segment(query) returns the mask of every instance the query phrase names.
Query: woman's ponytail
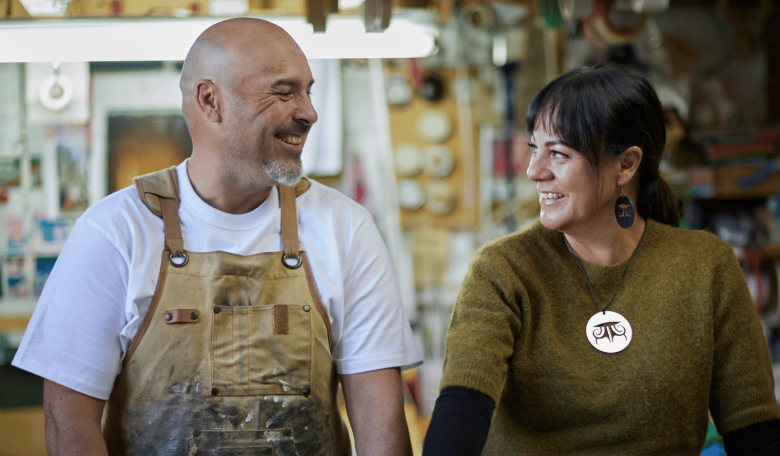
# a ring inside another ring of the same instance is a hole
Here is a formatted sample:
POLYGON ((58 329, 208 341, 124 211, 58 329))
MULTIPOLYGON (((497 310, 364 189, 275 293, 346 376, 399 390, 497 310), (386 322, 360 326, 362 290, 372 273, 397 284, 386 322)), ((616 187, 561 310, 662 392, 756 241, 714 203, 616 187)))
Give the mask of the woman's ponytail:
POLYGON ((672 191, 668 184, 659 174, 648 179, 640 179, 640 187, 638 193, 638 208, 640 215, 654 220, 661 223, 675 227, 679 226, 680 216, 677 203, 672 191))

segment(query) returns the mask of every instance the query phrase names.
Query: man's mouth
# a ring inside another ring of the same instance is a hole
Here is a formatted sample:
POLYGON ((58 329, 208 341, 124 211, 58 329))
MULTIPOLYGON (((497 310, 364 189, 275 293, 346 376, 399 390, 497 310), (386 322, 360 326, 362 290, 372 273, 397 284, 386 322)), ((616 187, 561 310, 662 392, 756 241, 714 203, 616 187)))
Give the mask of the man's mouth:
POLYGON ((286 143, 292 145, 298 145, 302 144, 303 140, 303 136, 289 135, 278 135, 277 138, 286 143))

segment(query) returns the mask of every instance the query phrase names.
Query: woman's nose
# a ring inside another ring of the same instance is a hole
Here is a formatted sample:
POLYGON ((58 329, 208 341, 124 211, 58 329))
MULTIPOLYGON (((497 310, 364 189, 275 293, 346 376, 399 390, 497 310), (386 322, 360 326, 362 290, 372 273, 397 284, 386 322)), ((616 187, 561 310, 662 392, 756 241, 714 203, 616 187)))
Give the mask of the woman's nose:
POLYGON ((546 169, 545 165, 544 160, 540 158, 540 153, 532 153, 528 168, 526 172, 528 178, 535 181, 543 180, 545 173, 546 169))

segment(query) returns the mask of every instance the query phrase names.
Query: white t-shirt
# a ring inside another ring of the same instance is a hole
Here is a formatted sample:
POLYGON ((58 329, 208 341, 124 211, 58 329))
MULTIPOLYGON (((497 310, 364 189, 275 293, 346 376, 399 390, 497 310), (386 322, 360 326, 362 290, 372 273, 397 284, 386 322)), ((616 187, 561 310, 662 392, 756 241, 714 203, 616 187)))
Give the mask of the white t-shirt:
MULTIPOLYGON (((101 399, 108 399, 124 357, 150 305, 158 278, 164 246, 163 221, 146 207, 132 186, 107 197, 89 208, 77 222, 46 284, 12 364, 77 391, 101 399)), ((313 181, 310 189, 296 199, 301 249, 307 252, 315 282, 330 319, 337 371, 341 374, 352 374, 393 367, 409 368, 421 364, 422 360, 403 309, 386 247, 368 211, 341 193, 313 181)), ((222 212, 205 203, 194 191, 187 174, 186 161, 177 167, 181 198, 180 213, 185 250, 196 252, 222 251, 243 255, 281 251, 281 213, 277 191, 272 191, 264 203, 250 213, 235 215, 222 212)))

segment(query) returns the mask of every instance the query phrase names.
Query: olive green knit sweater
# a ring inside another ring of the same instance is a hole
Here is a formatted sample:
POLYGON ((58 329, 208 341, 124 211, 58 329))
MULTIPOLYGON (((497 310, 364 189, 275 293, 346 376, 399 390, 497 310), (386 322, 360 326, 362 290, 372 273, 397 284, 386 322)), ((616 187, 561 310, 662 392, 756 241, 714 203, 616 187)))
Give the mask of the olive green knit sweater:
MULTIPOLYGON (((611 309, 627 317, 634 331, 632 343, 622 352, 610 355, 594 350, 586 338, 585 327, 590 317, 599 310, 575 261, 559 232, 549 230, 537 223, 527 230, 501 238, 480 250, 472 262, 458 298, 447 335, 444 371, 441 387, 464 386, 483 392, 497 404, 483 455, 699 455, 706 436, 708 407, 721 434, 758 422, 780 417, 766 344, 741 269, 730 247, 716 236, 700 231, 686 231, 650 221, 611 309)), ((606 305, 616 288, 627 263, 604 267, 582 263, 600 300, 606 305)))

